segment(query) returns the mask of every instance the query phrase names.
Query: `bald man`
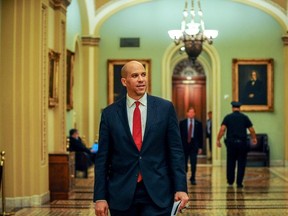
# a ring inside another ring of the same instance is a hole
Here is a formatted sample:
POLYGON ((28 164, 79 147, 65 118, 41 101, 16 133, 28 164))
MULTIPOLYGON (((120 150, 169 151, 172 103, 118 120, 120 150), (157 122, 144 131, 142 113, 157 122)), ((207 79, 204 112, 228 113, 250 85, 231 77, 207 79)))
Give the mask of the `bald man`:
POLYGON ((101 117, 99 137, 99 148, 95 163, 95 178, 94 191, 95 213, 98 216, 108 216, 108 208, 112 216, 170 216, 174 201, 182 200, 180 209, 184 208, 188 201, 184 156, 176 114, 172 103, 160 98, 148 95, 146 92, 148 84, 146 70, 140 62, 135 61, 131 61, 124 65, 121 71, 121 84, 127 88, 127 95, 123 98, 104 109, 101 117))

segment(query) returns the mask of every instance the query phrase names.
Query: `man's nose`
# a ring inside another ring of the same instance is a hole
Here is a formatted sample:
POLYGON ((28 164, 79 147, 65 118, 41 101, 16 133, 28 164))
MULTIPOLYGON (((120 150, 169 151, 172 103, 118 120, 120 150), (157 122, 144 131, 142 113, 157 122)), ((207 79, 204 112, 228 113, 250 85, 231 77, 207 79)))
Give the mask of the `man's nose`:
POLYGON ((144 79, 140 74, 138 77, 138 81, 142 82, 144 79))

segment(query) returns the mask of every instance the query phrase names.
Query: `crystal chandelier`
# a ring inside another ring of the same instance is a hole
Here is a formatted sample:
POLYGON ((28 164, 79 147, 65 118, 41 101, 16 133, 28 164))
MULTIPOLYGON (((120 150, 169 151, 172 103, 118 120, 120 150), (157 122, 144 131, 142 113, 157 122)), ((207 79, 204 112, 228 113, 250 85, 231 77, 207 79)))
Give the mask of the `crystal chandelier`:
POLYGON ((173 39, 176 45, 179 45, 181 41, 184 45, 185 51, 188 55, 190 59, 194 62, 200 54, 202 52, 203 42, 207 41, 209 45, 213 43, 213 39, 218 36, 218 30, 206 30, 203 19, 203 13, 201 7, 200 0, 198 0, 198 8, 199 24, 195 20, 196 13, 194 9, 194 0, 191 0, 191 9, 189 14, 188 9, 188 0, 185 0, 185 6, 183 12, 183 19, 181 23, 181 30, 169 30, 168 32, 169 36, 173 39))

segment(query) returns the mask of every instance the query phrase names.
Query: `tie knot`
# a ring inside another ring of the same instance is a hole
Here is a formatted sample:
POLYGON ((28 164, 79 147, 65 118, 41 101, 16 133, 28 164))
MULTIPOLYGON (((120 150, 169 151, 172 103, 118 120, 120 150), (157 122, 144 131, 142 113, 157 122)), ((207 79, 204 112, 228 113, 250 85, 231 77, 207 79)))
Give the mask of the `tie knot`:
POLYGON ((137 107, 139 107, 140 103, 139 101, 135 101, 136 108, 137 107))

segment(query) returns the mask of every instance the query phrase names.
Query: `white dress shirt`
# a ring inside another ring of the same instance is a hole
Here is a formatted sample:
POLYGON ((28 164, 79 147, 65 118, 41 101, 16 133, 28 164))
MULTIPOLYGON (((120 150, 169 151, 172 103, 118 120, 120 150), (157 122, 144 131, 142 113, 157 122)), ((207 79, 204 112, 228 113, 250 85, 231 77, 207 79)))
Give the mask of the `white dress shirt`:
MULTIPOLYGON (((142 98, 141 97, 138 101, 140 102, 139 108, 141 113, 141 117, 142 135, 142 141, 144 136, 145 131, 147 116, 147 93, 145 93, 142 98)), ((136 100, 128 96, 128 93, 127 96, 127 111, 128 121, 131 133, 132 135, 133 125, 133 118, 134 110, 136 106, 135 102, 136 100)))

